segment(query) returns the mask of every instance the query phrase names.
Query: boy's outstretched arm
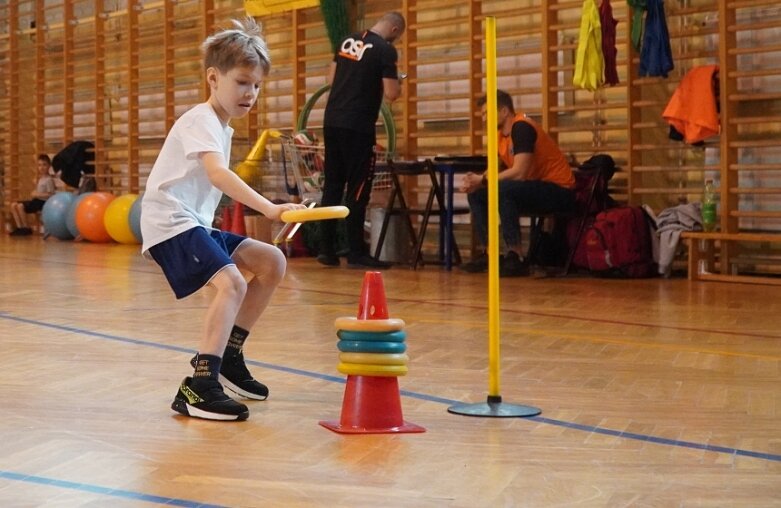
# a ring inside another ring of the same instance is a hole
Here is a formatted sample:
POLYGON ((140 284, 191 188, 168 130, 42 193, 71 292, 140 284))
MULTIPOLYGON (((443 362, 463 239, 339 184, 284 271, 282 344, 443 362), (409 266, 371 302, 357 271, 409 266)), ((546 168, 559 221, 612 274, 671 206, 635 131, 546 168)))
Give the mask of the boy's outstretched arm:
POLYGON ((278 219, 281 213, 287 210, 306 208, 302 204, 287 203, 276 205, 254 190, 232 171, 228 167, 222 155, 216 152, 206 152, 201 154, 208 178, 213 185, 231 198, 261 213, 272 220, 278 219))

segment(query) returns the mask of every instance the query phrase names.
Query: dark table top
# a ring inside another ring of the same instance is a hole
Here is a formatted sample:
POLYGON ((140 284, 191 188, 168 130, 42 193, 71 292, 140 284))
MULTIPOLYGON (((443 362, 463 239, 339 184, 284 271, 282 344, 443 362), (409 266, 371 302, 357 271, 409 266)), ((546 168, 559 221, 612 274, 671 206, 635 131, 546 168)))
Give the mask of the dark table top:
POLYGON ((402 174, 417 175, 426 173, 428 169, 425 161, 403 160, 394 160, 392 161, 378 161, 375 165, 375 171, 380 172, 386 171, 398 174, 402 174))
POLYGON ((479 171, 485 170, 487 166, 487 156, 476 155, 474 156, 436 156, 432 161, 435 166, 446 167, 456 172, 479 171))
MULTIPOLYGON (((456 173, 472 171, 482 171, 486 169, 487 165, 487 157, 483 156, 437 156, 429 160, 435 168, 451 170, 456 173)), ((424 174, 427 170, 427 160, 394 160, 392 161, 378 161, 375 166, 376 171, 392 171, 399 174, 424 174)))

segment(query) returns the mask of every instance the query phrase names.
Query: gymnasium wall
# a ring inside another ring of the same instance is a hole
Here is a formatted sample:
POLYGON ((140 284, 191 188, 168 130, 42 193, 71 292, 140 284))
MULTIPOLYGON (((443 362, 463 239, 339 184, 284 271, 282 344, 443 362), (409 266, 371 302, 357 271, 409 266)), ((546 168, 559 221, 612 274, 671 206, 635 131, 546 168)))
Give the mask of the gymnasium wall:
MULTIPOLYGON (((350 3, 359 28, 367 28, 386 10, 399 10, 407 17, 409 29, 398 45, 401 69, 409 74, 402 98, 392 106, 398 132, 398 157, 483 153, 483 125, 474 101, 483 91, 482 16, 497 16, 499 86, 515 96, 517 108, 540 120, 573 159, 582 160, 597 152, 611 153, 622 167, 612 186, 619 197, 634 204, 646 203, 658 210, 681 202, 699 200, 703 178, 714 177, 721 189, 720 217, 723 230, 781 230, 781 153, 779 131, 781 103, 781 8, 772 0, 666 0, 665 5, 675 67, 668 77, 638 77, 639 56, 629 44, 630 13, 625 0, 612 0, 617 27, 619 85, 590 92, 571 85, 583 3, 578 0, 365 0, 350 3), (670 139, 661 113, 683 75, 695 66, 715 63, 721 65, 723 131, 696 148, 670 139)), ((8 0, 0 12, 0 162, 4 207, 30 193, 36 152, 54 154, 70 141, 86 138, 96 143, 96 170, 101 188, 119 193, 141 190, 168 128, 180 113, 205 98, 198 46, 208 32, 243 13, 241 0, 156 1, 100 0, 49 1, 8 0)), ((290 130, 307 98, 323 85, 331 54, 319 9, 311 8, 261 18, 274 64, 255 112, 235 124, 234 157, 240 161, 265 127, 290 130)), ((322 120, 323 99, 313 108, 307 126, 317 131, 322 120)))

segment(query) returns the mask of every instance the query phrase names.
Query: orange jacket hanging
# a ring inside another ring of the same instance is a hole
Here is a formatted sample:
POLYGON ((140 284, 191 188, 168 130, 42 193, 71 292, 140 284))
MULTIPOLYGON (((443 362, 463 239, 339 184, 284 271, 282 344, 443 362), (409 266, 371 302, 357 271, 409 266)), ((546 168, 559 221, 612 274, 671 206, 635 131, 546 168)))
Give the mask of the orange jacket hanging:
POLYGON ((719 134, 720 130, 719 115, 717 109, 718 97, 715 96, 712 78, 719 69, 717 65, 698 66, 689 71, 683 78, 664 111, 662 117, 683 136, 686 143, 691 144, 699 142, 709 137, 719 134))

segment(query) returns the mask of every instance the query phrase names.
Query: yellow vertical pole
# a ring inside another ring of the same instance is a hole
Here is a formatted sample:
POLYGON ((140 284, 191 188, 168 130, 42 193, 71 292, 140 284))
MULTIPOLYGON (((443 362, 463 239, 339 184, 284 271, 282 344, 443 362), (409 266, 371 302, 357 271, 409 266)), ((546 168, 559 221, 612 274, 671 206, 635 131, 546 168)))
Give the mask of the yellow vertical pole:
POLYGON ((485 18, 486 74, 487 151, 488 155, 487 178, 488 204, 488 256, 489 260, 488 279, 489 363, 489 391, 486 403, 468 404, 457 404, 448 408, 448 412, 461 415, 491 417, 527 417, 539 415, 542 411, 536 407, 503 403, 500 393, 500 337, 499 320, 500 314, 499 257, 498 181, 498 126, 496 54, 496 18, 490 16, 485 18))
POLYGON ((498 396, 500 392, 500 376, 499 311, 500 293, 499 282, 498 193, 498 150, 497 111, 496 34, 496 17, 485 17, 486 63, 487 125, 487 143, 488 165, 487 169, 488 183, 488 252, 489 260, 488 283, 489 357, 489 396, 498 396))

